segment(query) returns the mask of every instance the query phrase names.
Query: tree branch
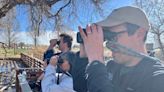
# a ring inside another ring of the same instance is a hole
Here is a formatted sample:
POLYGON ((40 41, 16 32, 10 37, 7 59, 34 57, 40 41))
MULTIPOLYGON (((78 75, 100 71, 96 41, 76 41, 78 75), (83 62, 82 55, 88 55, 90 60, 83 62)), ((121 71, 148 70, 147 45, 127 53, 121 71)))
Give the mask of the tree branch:
POLYGON ((60 12, 61 11, 70 4, 72 0, 69 0, 68 3, 67 3, 58 10, 57 13, 54 14, 54 15, 49 12, 49 14, 52 14, 48 17, 50 18, 58 16, 60 12))
POLYGON ((0 8, 0 18, 4 17, 9 10, 16 6, 16 4, 17 3, 13 2, 13 0, 10 0, 0 8))
POLYGON ((50 7, 54 4, 58 2, 58 1, 62 1, 60 0, 9 0, 5 2, 5 5, 4 3, 0 9, 0 18, 4 17, 8 11, 17 5, 24 4, 34 6, 38 5, 36 4, 44 5, 44 4, 49 6, 50 7))

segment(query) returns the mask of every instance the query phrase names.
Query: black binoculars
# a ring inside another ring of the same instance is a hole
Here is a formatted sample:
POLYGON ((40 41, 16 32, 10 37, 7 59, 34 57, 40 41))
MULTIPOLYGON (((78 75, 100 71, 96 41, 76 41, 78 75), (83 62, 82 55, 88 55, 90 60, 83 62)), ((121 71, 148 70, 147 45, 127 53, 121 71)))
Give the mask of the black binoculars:
MULTIPOLYGON (((108 27, 102 27, 103 31, 104 39, 104 41, 114 41, 112 40, 116 37, 117 33, 110 31, 108 27)), ((80 32, 78 32, 77 35, 77 43, 83 43, 83 40, 80 34, 80 32)), ((86 29, 83 29, 84 33, 87 34, 86 31, 86 29)), ((96 38, 95 37, 95 39, 96 39, 96 38)))

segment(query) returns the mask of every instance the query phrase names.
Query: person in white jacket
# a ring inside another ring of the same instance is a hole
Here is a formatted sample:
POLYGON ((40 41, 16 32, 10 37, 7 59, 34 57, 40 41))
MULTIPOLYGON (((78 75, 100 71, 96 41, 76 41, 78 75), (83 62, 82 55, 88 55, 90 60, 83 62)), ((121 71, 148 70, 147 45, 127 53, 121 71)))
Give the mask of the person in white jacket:
POLYGON ((69 72, 71 71, 73 57, 70 57, 74 54, 71 52, 65 52, 67 53, 63 53, 63 54, 58 57, 58 56, 55 56, 51 57, 50 62, 50 64, 46 67, 45 71, 45 75, 42 81, 42 92, 76 92, 73 89, 73 80, 69 72), (56 72, 57 64, 62 70, 62 74, 61 72, 59 76, 56 72), (59 65, 59 57, 60 57, 61 60, 60 61, 62 60, 62 63, 61 61, 59 65))

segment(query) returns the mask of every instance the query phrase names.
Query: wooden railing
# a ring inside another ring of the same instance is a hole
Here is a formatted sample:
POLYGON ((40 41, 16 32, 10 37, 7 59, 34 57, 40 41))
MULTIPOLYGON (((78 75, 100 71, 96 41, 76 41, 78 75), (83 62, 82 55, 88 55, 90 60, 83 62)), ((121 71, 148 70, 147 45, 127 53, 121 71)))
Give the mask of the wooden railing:
MULTIPOLYGON (((25 68, 20 68, 19 66, 16 70, 16 92, 26 92, 22 90, 24 89, 23 88, 26 86, 22 86, 20 82, 19 81, 18 76, 22 71, 26 71, 27 75, 26 78, 27 76, 27 82, 29 81, 33 81, 37 80, 37 79, 43 71, 43 67, 44 69, 43 64, 44 62, 43 61, 31 56, 29 56, 25 54, 22 53, 21 56, 21 61, 19 61, 27 65, 29 67, 25 68)), ((27 85, 29 84, 25 84, 27 85)), ((27 88, 29 88, 28 86, 27 88)), ((29 90, 31 90, 30 88, 29 90)))
POLYGON ((31 56, 21 53, 21 59, 23 63, 24 63, 31 68, 44 68, 43 64, 45 63, 43 61, 31 56))

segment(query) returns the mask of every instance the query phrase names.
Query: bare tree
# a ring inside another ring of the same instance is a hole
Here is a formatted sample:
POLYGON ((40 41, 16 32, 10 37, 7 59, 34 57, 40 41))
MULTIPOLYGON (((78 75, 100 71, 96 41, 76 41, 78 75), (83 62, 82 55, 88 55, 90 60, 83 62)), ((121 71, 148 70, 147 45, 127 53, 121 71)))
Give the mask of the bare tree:
POLYGON ((145 10, 145 11, 148 15, 150 22, 151 29, 150 32, 154 34, 155 34, 156 38, 155 38, 158 44, 159 44, 159 48, 161 49, 162 53, 162 59, 164 59, 164 48, 162 40, 162 37, 164 33, 164 15, 163 17, 164 13, 164 6, 163 8, 164 4, 164 1, 162 0, 136 0, 136 5, 140 7, 145 10))
POLYGON ((30 6, 29 9, 30 7, 29 12, 30 10, 29 15, 29 20, 31 21, 30 24, 30 28, 29 26, 30 30, 30 36, 32 37, 34 44, 35 48, 36 47, 38 40, 38 38, 40 34, 40 27, 43 20, 42 16, 43 18, 41 10, 38 8, 42 8, 39 6, 36 7, 30 6))
POLYGON ((4 54, 5 59, 7 55, 7 49, 6 51, 7 44, 6 44, 2 42, 0 42, 1 46, 2 44, 2 48, 3 48, 5 53, 4 54))
MULTIPOLYGON (((63 9, 69 7, 70 5, 72 9, 70 10, 76 10, 76 6, 80 5, 80 4, 84 6, 85 8, 87 4, 87 3, 91 3, 90 5, 94 6, 92 5, 94 5, 96 9, 101 9, 100 5, 106 1, 104 0, 81 0, 83 1, 79 0, 2 0, 0 1, 1 3, 0 14, 0 18, 5 16, 8 11, 14 7, 18 5, 27 5, 35 7, 40 6, 41 11, 42 9, 42 13, 43 13, 49 17, 51 17, 58 16, 59 14, 63 9), (65 2, 58 10, 57 8, 57 12, 54 13, 50 12, 50 10, 52 7, 54 5, 60 2, 65 2)), ((71 11, 72 12, 71 14, 73 14, 73 12, 74 12, 76 11, 71 11)))
POLYGON ((24 42, 21 42, 17 45, 22 49, 24 46, 25 48, 25 43, 24 42))
MULTIPOLYGON (((39 36, 36 34, 38 34, 36 30, 32 31, 34 30, 32 30, 28 32, 28 34, 32 39, 33 43, 35 47, 39 44, 39 40, 38 42, 39 39, 39 36)), ((40 31, 40 36, 45 32, 41 31, 40 31)))
POLYGON ((19 24, 16 20, 15 9, 12 9, 7 16, 1 19, 1 23, 2 27, 0 27, 2 31, 3 29, 3 38, 6 43, 7 43, 9 48, 11 47, 11 45, 15 43, 16 41, 17 43, 17 30, 19 30, 19 24))
POLYGON ((21 5, 21 4, 34 6, 39 5, 50 7, 54 4, 62 0, 2 0, 0 1, 1 3, 0 14, 0 18, 5 16, 8 11, 17 5, 21 5))
MULTIPOLYGON (((35 22, 37 22, 34 29, 36 30, 34 31, 38 31, 37 33, 39 34, 39 25, 45 25, 47 21, 48 19, 52 19, 49 21, 53 21, 55 23, 52 23, 52 28, 57 29, 58 24, 59 25, 63 25, 64 22, 66 22, 66 20, 69 22, 69 19, 72 23, 76 24, 77 22, 75 21, 78 21, 82 23, 80 19, 77 11, 84 10, 81 12, 85 11, 89 11, 85 13, 88 14, 92 14, 97 13, 101 15, 103 15, 102 8, 103 3, 106 3, 104 2, 109 0, 1 0, 0 14, 0 18, 5 17, 8 11, 16 6, 20 5, 24 5, 24 7, 29 8, 29 12, 27 13, 31 13, 29 15, 33 21, 30 22, 34 22, 30 25, 33 26, 34 26, 35 22), (38 18, 36 15, 39 15, 38 18), (37 14, 36 13, 37 11, 37 14), (40 19, 41 18, 43 19, 40 19), (47 20, 46 19, 47 17, 47 20), (41 20, 43 21, 40 21, 41 20)), ((87 15, 86 18, 89 18, 87 15)), ((67 23, 69 24, 71 23, 67 23)))
MULTIPOLYGON (((9 14, 8 12, 15 7, 20 5, 25 7, 27 9, 26 14, 28 14, 28 23, 27 23, 29 28, 27 29, 31 31, 30 33, 34 41, 34 45, 36 46, 37 44, 37 40, 40 35, 41 32, 39 31, 46 29, 47 26, 52 27, 48 29, 52 29, 56 31, 60 31, 61 24, 62 25, 66 25, 68 26, 78 24, 77 22, 83 23, 83 20, 78 17, 84 16, 83 12, 84 12, 85 10, 86 14, 85 16, 87 20, 90 20, 88 16, 88 14, 91 15, 103 15, 102 6, 104 2, 109 0, 1 0, 0 3, 0 18, 1 18, 9 14), (80 10, 82 12, 79 14, 80 10), (89 10, 88 8, 89 6, 89 10)), ((86 21, 85 22, 86 24, 86 21)))

